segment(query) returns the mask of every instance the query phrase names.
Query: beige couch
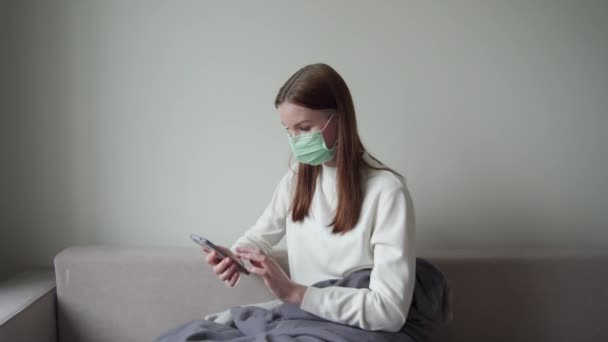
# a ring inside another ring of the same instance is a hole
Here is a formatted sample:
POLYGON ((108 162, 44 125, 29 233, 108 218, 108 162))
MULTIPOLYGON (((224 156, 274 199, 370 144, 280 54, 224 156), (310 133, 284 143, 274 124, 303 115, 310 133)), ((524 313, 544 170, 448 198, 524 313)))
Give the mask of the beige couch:
MULTIPOLYGON (((56 286, 37 286, 38 295, 30 294, 24 305, 13 305, 16 309, 0 322, 0 341, 85 341, 89 342, 150 341, 167 330, 190 320, 240 304, 260 302, 274 298, 257 276, 244 277, 234 290, 219 281, 204 262, 204 254, 199 248, 155 247, 76 246, 65 249, 54 258, 56 286)), ((445 274, 452 290, 454 319, 436 332, 434 341, 546 341, 550 342, 567 341, 608 341, 608 253, 604 251, 513 251, 487 253, 463 251, 419 252, 418 256, 430 261, 445 274)), ((288 272, 285 250, 276 250, 274 255, 288 272)), ((24 291, 13 291, 13 296, 24 296, 24 291)))

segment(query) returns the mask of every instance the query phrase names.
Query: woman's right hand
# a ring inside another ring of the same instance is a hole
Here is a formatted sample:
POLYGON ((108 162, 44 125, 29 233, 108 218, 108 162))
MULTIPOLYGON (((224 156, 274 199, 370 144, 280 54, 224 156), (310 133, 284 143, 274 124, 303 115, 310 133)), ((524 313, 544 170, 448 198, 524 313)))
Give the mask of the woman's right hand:
MULTIPOLYGON (((213 270, 220 280, 224 282, 226 286, 234 287, 240 277, 240 273, 237 268, 235 262, 229 257, 224 258, 223 260, 219 260, 218 257, 219 255, 214 251, 203 247, 203 250, 207 253, 206 260, 209 265, 213 267, 213 270)), ((223 254, 232 256, 236 257, 231 250, 225 247, 217 245, 217 247, 221 250, 223 254)))

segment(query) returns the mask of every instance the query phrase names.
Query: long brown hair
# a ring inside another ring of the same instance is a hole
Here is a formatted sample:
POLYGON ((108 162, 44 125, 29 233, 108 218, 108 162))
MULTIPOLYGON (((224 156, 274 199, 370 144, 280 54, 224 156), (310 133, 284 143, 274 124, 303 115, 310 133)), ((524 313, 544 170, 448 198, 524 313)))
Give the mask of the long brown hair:
MULTIPOLYGON (((341 76, 329 65, 322 63, 306 65, 300 69, 291 76, 280 89, 275 100, 275 108, 285 102, 294 104, 314 110, 329 109, 336 109, 334 120, 338 120, 338 138, 336 148, 338 204, 335 217, 329 225, 333 227, 332 234, 343 234, 353 229, 358 221, 363 200, 362 187, 362 168, 391 171, 397 175, 403 180, 403 176, 397 172, 387 167, 379 168, 369 164, 363 157, 366 150, 362 143, 358 133, 354 106, 350 92, 347 85, 341 76)), ((303 221, 308 216, 316 185, 317 177, 321 169, 321 165, 316 166, 299 163, 297 174, 296 189, 290 207, 293 222, 303 221)), ((380 164, 385 165, 372 156, 368 154, 380 164)))

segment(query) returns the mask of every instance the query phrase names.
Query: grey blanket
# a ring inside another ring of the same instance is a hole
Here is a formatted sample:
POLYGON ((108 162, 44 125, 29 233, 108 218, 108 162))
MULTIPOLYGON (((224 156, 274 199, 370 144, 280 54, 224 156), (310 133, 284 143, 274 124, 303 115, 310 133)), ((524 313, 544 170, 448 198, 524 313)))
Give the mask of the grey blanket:
MULTIPOLYGON (((421 258, 416 258, 416 280, 412 302, 406 322, 400 331, 394 332, 365 330, 360 328, 330 321, 300 309, 298 305, 283 303, 270 310, 254 306, 237 306, 229 308, 233 321, 227 325, 203 319, 196 319, 174 328, 156 338, 154 342, 211 341, 252 342, 265 341, 339 342, 356 341, 383 342, 413 342, 430 341, 431 334, 437 325, 452 319, 451 302, 451 293, 444 275, 430 262, 421 258)), ((337 286, 357 288, 369 288, 371 268, 354 271, 341 279, 330 279, 318 282, 312 285, 321 288, 329 286, 337 286)))

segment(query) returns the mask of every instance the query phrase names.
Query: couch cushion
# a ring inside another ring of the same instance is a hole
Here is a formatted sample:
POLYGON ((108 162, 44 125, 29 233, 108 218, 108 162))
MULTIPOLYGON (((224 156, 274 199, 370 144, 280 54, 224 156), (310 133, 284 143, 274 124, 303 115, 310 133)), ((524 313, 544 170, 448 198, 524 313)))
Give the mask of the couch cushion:
POLYGON ((427 251, 423 253, 440 268, 446 277, 452 292, 453 306, 453 320, 438 329, 432 341, 540 341, 555 342, 608 341, 608 329, 604 326, 608 311, 608 250, 528 249, 508 249, 504 250, 481 251, 459 250, 433 252, 427 251))
POLYGON ((59 333, 61 342, 84 341, 149 341, 175 325, 239 304, 259 302, 272 299, 272 295, 258 276, 243 276, 236 288, 229 288, 217 278, 205 261, 205 253, 198 247, 129 247, 107 246, 76 246, 65 249, 54 258, 57 277, 57 288, 59 333))

